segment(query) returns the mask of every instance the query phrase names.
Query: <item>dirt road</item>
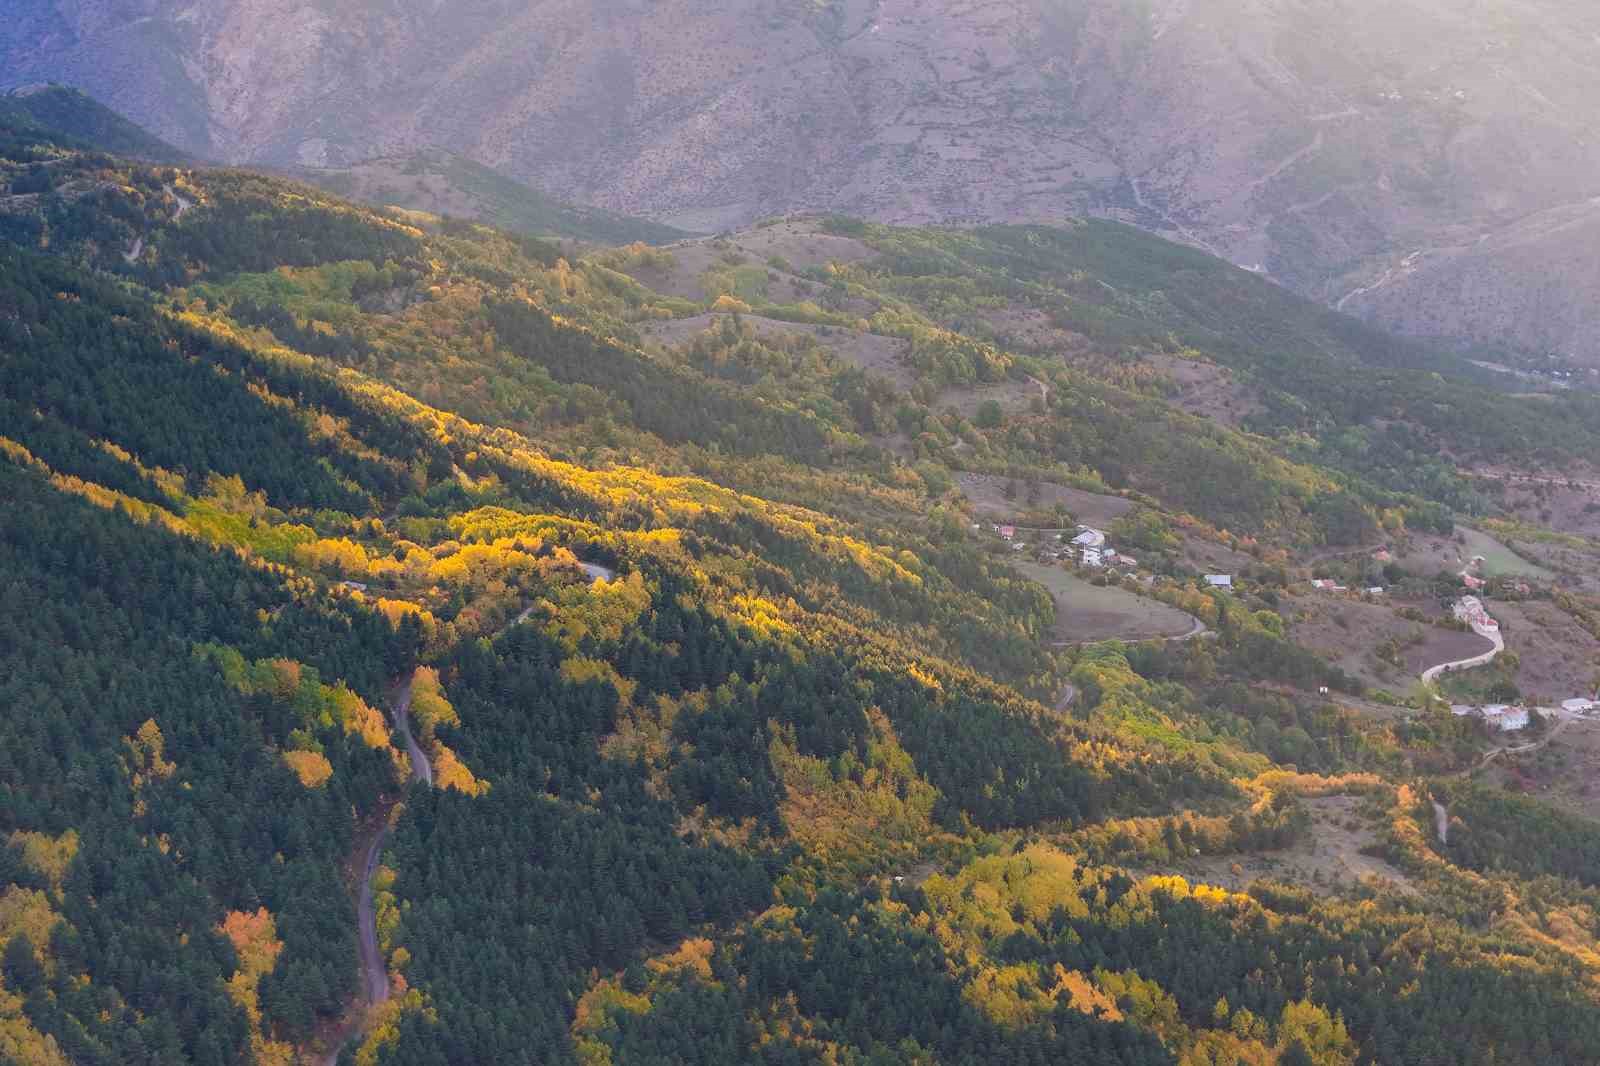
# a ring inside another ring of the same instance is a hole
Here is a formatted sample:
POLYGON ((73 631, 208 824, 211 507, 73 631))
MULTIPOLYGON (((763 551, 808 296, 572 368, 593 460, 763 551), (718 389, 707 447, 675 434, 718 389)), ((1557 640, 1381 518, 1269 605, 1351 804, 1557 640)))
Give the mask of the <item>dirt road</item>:
POLYGON ((365 998, 369 1005, 385 1002, 389 997, 390 989, 386 968, 378 942, 375 921, 375 910, 372 885, 382 848, 389 834, 385 828, 376 834, 369 847, 363 870, 358 902, 358 917, 360 948, 365 998))
POLYGON ((432 769, 427 757, 415 740, 411 732, 409 722, 409 711, 412 695, 411 680, 409 676, 395 691, 392 705, 394 726, 403 738, 412 767, 413 781, 424 783, 431 787, 433 783, 432 769))
MULTIPOLYGON (((360 866, 360 883, 357 901, 358 933, 363 998, 367 1008, 387 1001, 390 993, 389 977, 376 932, 375 904, 372 885, 383 847, 389 837, 389 824, 385 819, 373 835, 360 866)), ((391 698, 391 716, 395 727, 402 737, 411 762, 412 782, 432 787, 433 779, 431 764, 411 733, 409 719, 413 680, 408 675, 395 689, 391 698)), ((364 1034, 364 1018, 345 1039, 339 1041, 323 1060, 324 1066, 336 1066, 342 1045, 364 1034)))

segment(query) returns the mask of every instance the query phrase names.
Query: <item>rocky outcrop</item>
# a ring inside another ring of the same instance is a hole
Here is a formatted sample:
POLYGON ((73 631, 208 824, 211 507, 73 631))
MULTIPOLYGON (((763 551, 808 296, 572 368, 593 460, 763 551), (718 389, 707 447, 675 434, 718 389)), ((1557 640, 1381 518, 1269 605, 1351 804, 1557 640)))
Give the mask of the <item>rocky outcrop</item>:
POLYGON ((1600 8, 1579 0, 991 0, 389 0, 13 0, 21 10, 0 27, 0 78, 19 83, 54 78, 78 83, 185 148, 229 160, 326 166, 436 144, 561 195, 703 231, 793 209, 834 209, 891 221, 1051 220, 1078 213, 1118 217, 1262 271, 1297 290, 1407 329, 1546 347, 1584 342, 1600 328, 1594 269, 1553 276, 1533 264, 1571 255, 1595 228, 1590 202, 1600 168, 1600 8))

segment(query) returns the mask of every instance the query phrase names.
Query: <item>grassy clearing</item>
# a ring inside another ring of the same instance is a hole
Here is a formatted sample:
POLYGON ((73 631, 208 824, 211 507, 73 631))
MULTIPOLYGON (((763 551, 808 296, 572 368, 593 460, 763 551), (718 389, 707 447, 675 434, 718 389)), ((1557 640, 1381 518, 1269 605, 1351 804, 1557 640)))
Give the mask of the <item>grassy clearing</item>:
POLYGON ((1553 572, 1522 557, 1491 536, 1478 530, 1462 527, 1459 532, 1466 538, 1463 553, 1468 559, 1480 555, 1484 557, 1483 569, 1485 576, 1491 577, 1512 574, 1517 574, 1544 580, 1552 580, 1556 576, 1553 572))

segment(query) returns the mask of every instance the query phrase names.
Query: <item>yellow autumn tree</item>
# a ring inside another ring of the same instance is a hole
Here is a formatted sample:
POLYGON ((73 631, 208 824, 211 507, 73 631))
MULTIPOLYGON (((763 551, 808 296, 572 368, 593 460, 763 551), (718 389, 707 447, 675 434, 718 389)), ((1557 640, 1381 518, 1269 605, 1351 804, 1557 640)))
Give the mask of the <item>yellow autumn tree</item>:
POLYGON ((296 750, 283 752, 282 759, 306 788, 316 788, 326 784, 333 774, 333 769, 328 759, 322 753, 312 751, 296 750))
POLYGON ((423 666, 416 669, 411 686, 411 713, 418 725, 419 732, 425 739, 432 739, 439 725, 454 727, 461 725, 459 716, 446 697, 436 668, 423 666))
POLYGON ((67 871, 78 851, 79 837, 76 831, 69 828, 56 838, 40 832, 17 831, 11 834, 10 841, 13 847, 20 849, 24 865, 46 879, 58 894, 61 890, 67 871))
POLYGON ((255 1062, 264 1066, 290 1066, 293 1060, 293 1049, 289 1044, 270 1040, 262 1027, 258 990, 260 979, 272 970, 283 947, 282 941, 277 938, 274 917, 264 906, 255 912, 232 911, 226 915, 218 931, 233 944, 239 964, 238 969, 228 981, 227 988, 230 999, 245 1012, 251 1027, 251 1041, 255 1062))

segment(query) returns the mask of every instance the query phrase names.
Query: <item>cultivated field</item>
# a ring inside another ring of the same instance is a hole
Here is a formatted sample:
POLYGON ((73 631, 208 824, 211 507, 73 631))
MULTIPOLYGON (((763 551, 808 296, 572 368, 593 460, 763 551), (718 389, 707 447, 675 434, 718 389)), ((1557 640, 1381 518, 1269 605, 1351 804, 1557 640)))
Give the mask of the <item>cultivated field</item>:
POLYGON ((1481 531, 1465 527, 1457 527, 1456 534, 1460 539, 1426 535, 1415 537, 1408 547, 1397 554, 1397 562, 1410 572, 1431 575, 1442 569, 1454 572, 1466 566, 1474 556, 1483 556, 1482 576, 1491 577, 1508 574, 1515 574, 1548 581, 1556 576, 1551 571, 1523 558, 1495 538, 1481 531))
POLYGON ((1591 687, 1600 662, 1600 643, 1554 604, 1542 601, 1527 601, 1518 603, 1492 602, 1489 611, 1501 622, 1508 649, 1516 653, 1521 664, 1516 680, 1524 695, 1546 704, 1555 703, 1584 694, 1591 687))
POLYGON ((1060 643, 1080 643, 1114 639, 1139 640, 1178 637, 1191 633, 1199 623, 1187 613, 1157 601, 1138 596, 1121 588, 1096 586, 1062 569, 1019 560, 1014 565, 1021 574, 1045 586, 1058 608, 1053 638, 1060 643))
MULTIPOLYGON (((1340 596, 1310 594, 1298 597, 1291 612, 1290 637, 1369 685, 1403 695, 1424 669, 1441 663, 1457 661, 1490 651, 1492 642, 1474 633, 1418 623, 1399 617, 1391 605, 1369 603, 1340 596), (1399 645, 1400 666, 1378 658, 1376 651, 1391 639, 1399 645)), ((1437 613, 1437 605, 1399 604, 1437 613)))

